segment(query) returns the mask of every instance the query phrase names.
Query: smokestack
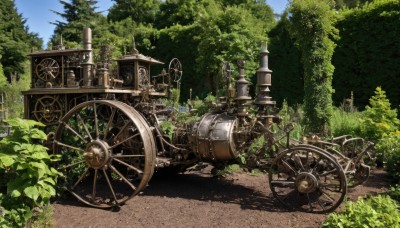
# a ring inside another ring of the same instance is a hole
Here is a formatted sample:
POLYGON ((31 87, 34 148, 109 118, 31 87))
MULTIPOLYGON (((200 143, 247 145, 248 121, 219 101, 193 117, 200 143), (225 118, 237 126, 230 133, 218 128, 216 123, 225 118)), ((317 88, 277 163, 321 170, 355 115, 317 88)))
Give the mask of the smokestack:
POLYGON ((236 82, 236 96, 235 100, 237 104, 237 115, 240 117, 244 117, 248 115, 246 108, 250 105, 247 102, 251 100, 251 98, 249 95, 249 91, 248 82, 245 78, 245 61, 241 59, 236 63, 238 64, 239 72, 239 77, 237 81, 236 82))
POLYGON ((93 69, 94 63, 93 63, 92 42, 92 32, 90 28, 84 28, 83 31, 83 44, 84 54, 81 65, 82 65, 83 75, 83 80, 84 86, 93 86, 93 69))
POLYGON ((258 95, 253 103, 259 107, 258 111, 257 118, 268 127, 270 127, 272 123, 273 116, 269 107, 274 107, 276 103, 269 94, 270 92, 272 73, 268 66, 268 56, 269 52, 267 49, 267 45, 265 42, 260 49, 260 67, 257 71, 257 79, 258 95))

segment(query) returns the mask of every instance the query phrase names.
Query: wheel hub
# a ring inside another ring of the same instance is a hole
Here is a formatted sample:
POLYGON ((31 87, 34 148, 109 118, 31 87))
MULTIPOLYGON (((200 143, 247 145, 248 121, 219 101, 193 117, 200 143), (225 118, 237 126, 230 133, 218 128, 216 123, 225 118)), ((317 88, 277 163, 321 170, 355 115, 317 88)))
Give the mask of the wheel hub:
POLYGON ((309 193, 313 192, 317 189, 318 185, 318 181, 316 177, 312 174, 311 173, 303 172, 304 173, 300 173, 296 178, 296 186, 297 190, 301 193, 309 193))
POLYGON ((89 166, 96 169, 101 168, 106 165, 109 159, 110 155, 110 148, 106 142, 99 140, 95 140, 88 144, 86 150, 83 155, 85 160, 89 166))

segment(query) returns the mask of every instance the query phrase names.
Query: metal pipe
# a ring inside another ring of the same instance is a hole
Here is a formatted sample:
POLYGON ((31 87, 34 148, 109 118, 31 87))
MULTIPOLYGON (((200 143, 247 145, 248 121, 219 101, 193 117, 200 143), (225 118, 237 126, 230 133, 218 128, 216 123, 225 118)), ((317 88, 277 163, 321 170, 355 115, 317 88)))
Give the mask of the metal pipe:
POLYGON ((83 42, 84 56, 83 56, 81 65, 82 65, 83 80, 84 86, 93 86, 93 67, 94 63, 93 63, 92 42, 92 32, 90 28, 84 28, 83 31, 83 42))

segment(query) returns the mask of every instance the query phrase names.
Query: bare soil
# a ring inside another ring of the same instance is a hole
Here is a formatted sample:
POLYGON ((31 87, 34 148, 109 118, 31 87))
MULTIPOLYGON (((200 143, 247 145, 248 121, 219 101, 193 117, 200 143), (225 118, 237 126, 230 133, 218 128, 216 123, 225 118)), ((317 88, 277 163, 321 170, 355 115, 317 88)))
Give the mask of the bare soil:
MULTIPOLYGON (((99 209, 87 207, 71 197, 57 201, 54 205, 55 211, 56 227, 184 227, 271 227, 275 228, 282 227, 320 227, 324 221, 327 215, 288 211, 273 197, 268 185, 268 177, 264 174, 253 176, 243 173, 237 173, 221 178, 212 177, 208 169, 200 171, 194 171, 167 177, 153 177, 147 188, 139 195, 131 199, 117 211, 99 209)), ((349 190, 347 196, 350 200, 356 200, 359 196, 374 195, 380 192, 386 191, 390 183, 386 176, 384 171, 377 169, 372 171, 371 177, 365 184, 349 190)), ((343 210, 344 203, 337 210, 343 210)))

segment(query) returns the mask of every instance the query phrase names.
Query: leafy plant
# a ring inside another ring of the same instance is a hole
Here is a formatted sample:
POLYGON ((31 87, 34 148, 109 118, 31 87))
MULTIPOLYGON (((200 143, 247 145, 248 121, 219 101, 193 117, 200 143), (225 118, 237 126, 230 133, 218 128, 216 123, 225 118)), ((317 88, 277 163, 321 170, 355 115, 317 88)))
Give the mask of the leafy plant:
POLYGON ((400 184, 397 184, 391 187, 389 192, 388 193, 388 194, 391 198, 395 200, 399 203, 400 203, 400 184))
POLYGON ((250 145, 247 151, 247 154, 250 155, 257 153, 258 151, 262 149, 265 143, 265 139, 264 135, 261 135, 261 136, 253 140, 253 141, 250 145))
POLYGON ((209 111, 209 107, 205 104, 203 100, 202 100, 197 97, 196 98, 196 99, 192 101, 193 110, 194 109, 195 109, 198 116, 202 116, 203 115, 209 111))
POLYGON ((388 173, 394 180, 399 182, 400 184, 400 131, 396 130, 398 131, 393 132, 388 135, 385 136, 377 143, 376 148, 378 152, 378 159, 383 161, 385 169, 386 169, 388 173))
POLYGON ((4 194, 2 196, 1 205, 4 210, 4 221, 14 226, 23 227, 25 223, 32 215, 32 209, 36 207, 41 207, 49 203, 50 198, 56 195, 55 186, 60 173, 53 168, 49 167, 49 164, 58 160, 58 156, 47 154, 47 148, 41 145, 41 142, 46 139, 46 134, 37 127, 45 125, 34 121, 17 118, 5 121, 12 127, 11 134, 0 141, 0 176, 2 180, 0 183, 0 193, 4 194))
POLYGON ((382 90, 381 87, 377 87, 375 91, 375 95, 371 97, 369 101, 370 105, 366 107, 366 109, 363 113, 363 122, 361 126, 361 131, 364 137, 373 140, 379 140, 385 135, 396 130, 399 125, 399 121, 397 118, 397 109, 391 109, 391 105, 389 100, 387 99, 385 91, 382 90))
POLYGON ((348 202, 344 211, 339 213, 333 213, 328 216, 326 221, 324 222, 323 227, 329 228, 360 227, 400 227, 400 218, 399 205, 392 199, 388 196, 382 196, 380 195, 375 197, 371 197, 365 200, 360 197, 357 202, 348 202))
POLYGON ((293 125, 293 130, 290 131, 290 136, 292 139, 299 140, 304 136, 305 132, 304 126, 301 123, 303 119, 303 109, 302 107, 298 105, 293 108, 294 107, 289 107, 287 102, 285 100, 282 105, 282 107, 279 113, 279 115, 282 119, 281 127, 283 127, 289 124, 293 125))
POLYGON ((160 126, 163 132, 167 135, 170 140, 171 142, 173 138, 173 134, 175 133, 176 128, 172 122, 170 121, 164 121, 160 123, 160 126))
POLYGON ((227 174, 231 174, 238 171, 242 169, 239 164, 231 164, 226 166, 222 169, 218 169, 216 172, 217 177, 218 176, 221 176, 227 174))

